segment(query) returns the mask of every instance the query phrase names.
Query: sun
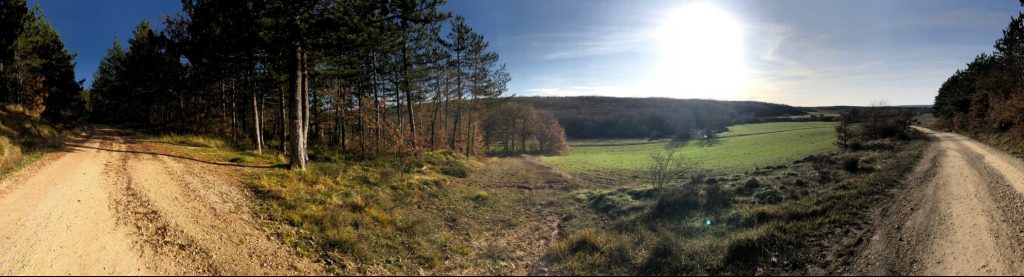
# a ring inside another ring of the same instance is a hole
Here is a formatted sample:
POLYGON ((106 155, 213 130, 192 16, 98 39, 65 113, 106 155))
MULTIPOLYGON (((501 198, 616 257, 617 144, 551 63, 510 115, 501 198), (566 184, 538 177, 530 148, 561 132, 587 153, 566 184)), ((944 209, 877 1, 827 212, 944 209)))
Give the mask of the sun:
POLYGON ((713 4, 701 2, 685 5, 672 10, 653 33, 653 39, 656 45, 657 57, 652 73, 651 92, 658 96, 680 98, 729 99, 735 98, 746 81, 747 69, 744 56, 744 36, 742 24, 730 13, 713 4))

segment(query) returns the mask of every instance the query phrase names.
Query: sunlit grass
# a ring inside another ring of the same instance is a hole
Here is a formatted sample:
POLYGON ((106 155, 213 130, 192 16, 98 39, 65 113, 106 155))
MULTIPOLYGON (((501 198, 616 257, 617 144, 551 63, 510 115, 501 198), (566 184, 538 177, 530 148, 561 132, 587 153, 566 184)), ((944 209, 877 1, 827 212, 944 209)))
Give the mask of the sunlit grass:
POLYGON ((573 142, 569 155, 544 157, 545 161, 571 173, 582 173, 606 171, 628 171, 635 170, 647 164, 651 154, 668 150, 679 151, 691 163, 701 168, 713 170, 732 171, 789 162, 812 154, 835 150, 833 122, 786 122, 782 123, 747 124, 730 127, 730 131, 721 134, 719 139, 708 145, 696 140, 685 143, 663 140, 651 142, 644 140, 593 140, 573 142))
POLYGON ((195 135, 184 135, 170 134, 168 135, 164 135, 153 137, 151 141, 162 143, 193 147, 214 148, 226 148, 230 146, 224 141, 220 139, 195 135))

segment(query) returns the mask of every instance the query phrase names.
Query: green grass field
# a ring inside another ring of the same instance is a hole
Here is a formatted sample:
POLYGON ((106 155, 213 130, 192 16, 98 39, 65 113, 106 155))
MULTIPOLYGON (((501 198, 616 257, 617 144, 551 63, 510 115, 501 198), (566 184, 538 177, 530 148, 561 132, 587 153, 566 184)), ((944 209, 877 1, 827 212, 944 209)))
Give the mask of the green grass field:
POLYGON ((777 123, 751 124, 732 126, 728 132, 722 133, 717 141, 710 145, 704 145, 696 140, 686 144, 662 140, 658 141, 634 140, 596 140, 572 141, 569 155, 545 157, 545 161, 571 173, 585 173, 615 171, 629 171, 637 169, 647 164, 650 155, 661 151, 674 150, 680 153, 692 164, 704 169, 718 171, 741 171, 760 166, 767 166, 791 162, 811 154, 825 152, 835 149, 834 122, 781 122, 777 123))

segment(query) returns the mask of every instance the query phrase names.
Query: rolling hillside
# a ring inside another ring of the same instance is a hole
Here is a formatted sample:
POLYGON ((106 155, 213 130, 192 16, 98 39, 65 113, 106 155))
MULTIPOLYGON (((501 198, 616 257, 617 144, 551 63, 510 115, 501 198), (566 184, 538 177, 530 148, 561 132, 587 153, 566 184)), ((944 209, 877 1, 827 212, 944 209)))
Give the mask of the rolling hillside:
POLYGON ((685 99, 653 98, 576 97, 524 97, 513 100, 529 104, 539 109, 549 111, 554 113, 570 138, 579 139, 608 138, 668 138, 691 131, 709 128, 719 128, 733 124, 756 122, 761 117, 770 117, 804 115, 805 111, 786 105, 746 101, 728 101, 685 99))

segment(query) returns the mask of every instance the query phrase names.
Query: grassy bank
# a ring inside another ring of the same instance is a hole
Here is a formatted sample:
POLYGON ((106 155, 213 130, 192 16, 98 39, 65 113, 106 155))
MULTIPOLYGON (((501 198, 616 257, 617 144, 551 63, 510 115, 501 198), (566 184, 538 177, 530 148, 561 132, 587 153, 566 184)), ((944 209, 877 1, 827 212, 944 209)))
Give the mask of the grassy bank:
POLYGON ((275 233, 286 243, 323 262, 335 273, 383 275, 398 274, 467 274, 471 275, 522 274, 525 266, 539 257, 545 248, 540 238, 551 235, 549 217, 558 218, 556 199, 564 194, 497 186, 497 183, 529 183, 533 168, 514 163, 518 158, 487 162, 445 151, 426 153, 406 163, 398 159, 382 158, 366 161, 341 160, 313 162, 308 172, 300 172, 277 169, 254 173, 251 187, 259 201, 259 214, 275 222, 281 222, 288 227, 276 229, 275 233), (510 172, 516 172, 514 176, 504 176, 510 172))
POLYGON ((844 248, 853 242, 842 240, 861 225, 869 208, 883 199, 889 189, 899 185, 902 177, 918 160, 926 144, 923 139, 906 142, 887 141, 877 144, 875 149, 848 152, 836 151, 812 154, 792 161, 745 172, 693 174, 685 182, 658 188, 647 186, 625 186, 608 189, 579 191, 574 199, 602 215, 607 224, 577 224, 585 227, 567 231, 568 237, 549 250, 547 257, 555 273, 575 275, 584 274, 727 275, 776 274, 806 273, 809 268, 825 268, 843 257, 844 248))
POLYGON ((60 148, 65 135, 56 128, 48 123, 28 114, 21 106, 9 105, 0 105, 0 177, 4 176, 25 166, 39 159, 46 153, 60 148))

